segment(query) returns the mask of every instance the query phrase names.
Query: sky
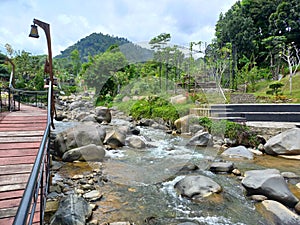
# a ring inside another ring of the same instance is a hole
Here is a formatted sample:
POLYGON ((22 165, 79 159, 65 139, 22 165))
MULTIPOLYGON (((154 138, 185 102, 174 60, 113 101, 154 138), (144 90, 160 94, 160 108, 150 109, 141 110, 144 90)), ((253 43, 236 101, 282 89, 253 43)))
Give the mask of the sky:
POLYGON ((57 55, 68 47, 74 44, 83 38, 95 32, 119 37, 123 37, 136 44, 141 44, 149 42, 152 38, 162 33, 171 33, 171 43, 182 46, 189 46, 189 42, 196 42, 200 41, 210 43, 214 37, 215 25, 221 12, 225 13, 237 0, 0 0, 0 51, 6 55, 5 44, 10 44, 15 51, 26 51, 34 55, 47 54, 47 47, 46 38, 43 30, 38 27, 40 39, 29 38, 30 27, 34 18, 50 24, 50 31, 53 56, 57 55))

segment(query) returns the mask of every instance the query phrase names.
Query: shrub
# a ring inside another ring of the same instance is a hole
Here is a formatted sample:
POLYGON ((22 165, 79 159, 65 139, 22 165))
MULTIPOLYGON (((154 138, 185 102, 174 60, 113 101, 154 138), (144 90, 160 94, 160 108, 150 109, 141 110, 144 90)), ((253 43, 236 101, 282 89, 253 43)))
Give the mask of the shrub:
POLYGON ((246 126, 232 121, 224 120, 213 121, 207 117, 203 117, 199 119, 199 121, 200 125, 207 129, 207 131, 216 136, 224 136, 224 138, 229 138, 232 140, 236 140, 236 144, 238 145, 243 144, 241 145, 249 146, 253 147, 258 145, 259 141, 255 133, 251 132, 249 128, 249 127, 246 126))
POLYGON ((170 121, 173 122, 180 117, 176 109, 172 104, 165 100, 156 96, 150 96, 150 97, 140 100, 139 100, 134 104, 133 105, 130 110, 130 114, 134 119, 149 118, 161 118, 166 121, 170 121))

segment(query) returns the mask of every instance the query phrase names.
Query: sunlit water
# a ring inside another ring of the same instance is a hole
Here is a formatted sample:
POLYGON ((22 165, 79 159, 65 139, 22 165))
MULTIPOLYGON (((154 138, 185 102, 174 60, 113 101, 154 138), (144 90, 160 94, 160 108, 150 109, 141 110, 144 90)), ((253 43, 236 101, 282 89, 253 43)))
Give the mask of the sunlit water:
MULTIPOLYGON (((218 155, 218 149, 208 148, 187 148, 186 144, 188 139, 178 136, 167 134, 163 131, 150 128, 141 127, 141 133, 147 140, 148 144, 152 146, 142 150, 125 147, 117 150, 108 151, 107 157, 102 164, 104 176, 109 180, 103 185, 96 187, 103 193, 103 198, 96 203, 100 206, 93 213, 93 219, 97 219, 101 222, 131 221, 135 224, 149 224, 174 225, 184 222, 192 222, 203 225, 244 225, 269 224, 255 208, 255 203, 247 198, 238 178, 232 175, 222 174, 217 174, 207 171, 207 167, 218 155), (200 174, 210 177, 222 186, 222 193, 204 199, 199 202, 193 202, 178 195, 174 188, 175 183, 189 173, 200 174), (192 171, 182 170, 187 165, 197 165, 200 170, 192 171)), ((286 160, 268 156, 261 157, 252 161, 234 161, 235 165, 242 171, 253 169, 274 168, 278 167, 282 171, 299 172, 300 165, 298 161, 286 160)), ((84 166, 72 168, 66 166, 59 171, 57 176, 70 176, 92 170, 96 167, 91 163, 84 163, 84 166)), ((128 122, 121 120, 113 120, 112 125, 126 124, 128 122)))

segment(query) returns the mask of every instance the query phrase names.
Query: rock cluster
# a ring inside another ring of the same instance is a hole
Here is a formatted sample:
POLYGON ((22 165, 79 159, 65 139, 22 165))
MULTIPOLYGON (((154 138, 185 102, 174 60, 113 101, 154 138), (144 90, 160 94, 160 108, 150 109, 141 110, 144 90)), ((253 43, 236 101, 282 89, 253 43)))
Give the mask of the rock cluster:
MULTIPOLYGON (((235 166, 235 162, 241 160, 253 160, 257 157, 262 157, 266 154, 277 156, 282 155, 300 155, 300 129, 296 128, 286 131, 270 138, 266 143, 262 142, 256 149, 251 149, 242 145, 236 146, 235 141, 213 136, 196 123, 198 117, 194 115, 188 115, 174 122, 180 133, 192 135, 186 145, 198 147, 212 147, 219 148, 219 156, 212 160, 208 170, 217 174, 232 174, 238 176, 245 193, 253 200, 261 203, 263 207, 273 220, 273 224, 300 224, 299 214, 300 210, 299 200, 290 190, 287 182, 291 179, 299 180, 297 184, 300 188, 299 175, 287 172, 283 173, 275 169, 250 170, 242 172, 235 166)), ((106 107, 93 108, 91 103, 83 97, 61 98, 60 104, 61 110, 58 117, 64 121, 80 121, 78 125, 57 134, 53 142, 52 154, 63 161, 67 162, 86 161, 101 162, 105 157, 108 151, 126 146, 138 150, 146 148, 152 144, 148 137, 144 137, 140 134, 138 126, 148 126, 169 132, 168 126, 164 123, 149 119, 144 119, 128 125, 111 125, 112 116, 118 112, 106 107)), ((91 216, 94 201, 101 199, 102 195, 94 186, 107 182, 106 178, 102 176, 101 172, 98 168, 93 173, 85 176, 81 175, 72 178, 57 182, 56 186, 51 187, 49 200, 54 193, 58 193, 56 197, 67 196, 61 200, 59 209, 51 220, 51 224, 64 224, 59 221, 66 219, 67 213, 60 212, 70 204, 68 213, 76 218, 76 224, 86 224, 86 220, 91 216)), ((196 202, 200 200, 222 192, 222 188, 214 179, 196 172, 200 169, 196 166, 190 175, 191 170, 182 171, 185 176, 174 185, 174 189, 182 196, 196 202)), ((121 225, 130 225, 130 222, 116 222, 108 224, 121 225)), ((98 224, 97 221, 89 221, 89 224, 98 224)), ((189 222, 180 224, 194 224, 189 222)))

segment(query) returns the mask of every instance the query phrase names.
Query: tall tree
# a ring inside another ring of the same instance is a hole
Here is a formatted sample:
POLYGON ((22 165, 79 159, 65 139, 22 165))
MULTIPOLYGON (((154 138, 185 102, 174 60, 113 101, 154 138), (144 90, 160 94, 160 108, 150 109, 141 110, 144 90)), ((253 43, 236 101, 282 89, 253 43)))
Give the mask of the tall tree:
POLYGON ((119 48, 115 48, 111 49, 108 49, 105 53, 95 56, 93 64, 88 67, 83 75, 83 77, 87 85, 96 89, 96 94, 99 96, 105 96, 106 94, 115 95, 117 91, 117 82, 115 74, 116 72, 126 66, 127 62, 125 56, 120 52, 119 48))
POLYGON ((168 70, 166 66, 166 65, 168 62, 169 57, 168 52, 170 49, 168 48, 167 50, 166 47, 167 43, 171 40, 171 35, 168 33, 161 33, 161 34, 153 38, 149 41, 149 45, 150 44, 152 49, 156 50, 154 56, 154 60, 157 60, 159 63, 159 72, 158 70, 160 83, 160 88, 162 88, 162 72, 164 65, 166 69, 166 75, 167 77, 168 70))
POLYGON ((283 49, 281 53, 281 57, 287 62, 289 70, 289 76, 290 90, 290 94, 292 94, 292 79, 296 72, 297 72, 298 68, 300 65, 300 49, 293 43, 283 47, 283 49))
POLYGON ((73 74, 77 77, 80 71, 81 65, 80 54, 78 50, 76 49, 75 49, 72 51, 70 56, 73 68, 73 74))
POLYGON ((295 43, 298 49, 300 46, 299 34, 300 32, 300 4, 299 0, 290 0, 286 1, 282 0, 278 5, 276 11, 271 14, 269 18, 270 24, 270 31, 272 31, 272 34, 275 35, 285 36, 287 38, 286 43, 295 43))

